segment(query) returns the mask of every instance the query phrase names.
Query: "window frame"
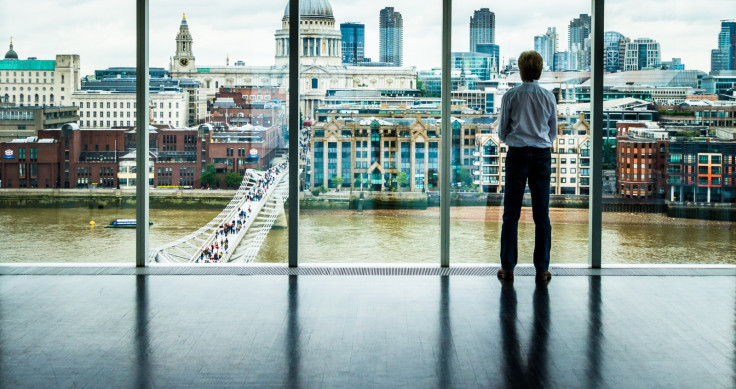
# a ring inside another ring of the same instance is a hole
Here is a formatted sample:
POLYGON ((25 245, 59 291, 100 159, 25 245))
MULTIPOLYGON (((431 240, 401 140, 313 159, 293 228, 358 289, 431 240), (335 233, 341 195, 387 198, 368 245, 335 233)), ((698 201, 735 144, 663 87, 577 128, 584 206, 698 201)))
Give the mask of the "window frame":
MULTIPOLYGON (((603 126, 603 39, 604 1, 592 1, 591 6, 591 92, 590 105, 591 150, 589 207, 590 211, 589 230, 589 267, 601 268, 602 161, 601 156, 603 126)), ((149 95, 147 84, 149 77, 149 3, 145 0, 136 0, 136 68, 138 74, 144 74, 136 81, 142 85, 136 88, 136 106, 145 108, 149 95)), ((441 190, 440 203, 441 245, 440 259, 442 268, 449 266, 449 181, 450 137, 443 137, 440 149, 441 190)), ((289 217, 298 222, 290 224, 288 233, 289 267, 298 267, 299 224, 298 177, 298 166, 292 163, 289 167, 289 217)), ((136 216, 139 221, 136 231, 136 267, 145 267, 147 262, 149 237, 148 222, 149 218, 148 185, 137 185, 137 198, 147 199, 136 204, 136 216)), ((443 0, 442 13, 442 53, 443 85, 450 84, 451 24, 452 0, 443 0)), ((299 120, 298 104, 291 104, 289 108, 289 155, 291 160, 298 160, 299 120)), ((300 95, 299 72, 293 70, 300 68, 298 50, 292 50, 289 54, 289 84, 293 86, 289 91, 290 101, 299 101, 300 95)), ((294 0, 288 3, 292 20, 289 36, 291 41, 299 41, 299 24, 299 0, 294 0)), ((137 139, 148 139, 148 109, 136 109, 137 139)), ((451 133, 449 120, 450 112, 443 107, 449 107, 449 88, 442 88, 442 129, 445 134, 451 133)), ((148 166, 148 142, 141 142, 136 151, 136 164, 141 167, 148 166)), ((139 169, 144 172, 138 175, 147 182, 146 169, 139 169)), ((560 139, 559 145, 564 145, 564 140, 560 139)))

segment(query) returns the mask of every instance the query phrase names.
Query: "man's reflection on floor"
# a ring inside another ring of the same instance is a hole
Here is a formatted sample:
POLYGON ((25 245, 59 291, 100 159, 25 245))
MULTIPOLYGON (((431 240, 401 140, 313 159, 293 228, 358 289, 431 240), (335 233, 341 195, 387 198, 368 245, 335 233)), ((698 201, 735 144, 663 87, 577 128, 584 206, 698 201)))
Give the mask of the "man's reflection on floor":
POLYGON ((531 339, 527 348, 526 359, 521 356, 521 343, 517 329, 517 297, 513 282, 502 282, 502 288, 500 298, 500 317, 503 353, 504 362, 502 374, 508 387, 546 387, 547 373, 547 347, 550 316, 549 311, 549 298, 547 284, 537 283, 533 297, 533 319, 531 339))

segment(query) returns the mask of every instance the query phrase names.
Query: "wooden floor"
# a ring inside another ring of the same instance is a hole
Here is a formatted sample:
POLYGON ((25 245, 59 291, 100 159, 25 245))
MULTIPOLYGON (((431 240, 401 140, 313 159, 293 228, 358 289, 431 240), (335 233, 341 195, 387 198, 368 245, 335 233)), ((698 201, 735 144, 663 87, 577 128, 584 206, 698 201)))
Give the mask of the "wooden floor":
POLYGON ((517 276, 513 283, 501 283, 493 276, 447 275, 33 275, 0 275, 0 387, 61 387, 284 388, 408 388, 541 387, 564 388, 736 388, 736 279, 733 275, 555 276, 548 285, 537 285, 531 276, 517 276))

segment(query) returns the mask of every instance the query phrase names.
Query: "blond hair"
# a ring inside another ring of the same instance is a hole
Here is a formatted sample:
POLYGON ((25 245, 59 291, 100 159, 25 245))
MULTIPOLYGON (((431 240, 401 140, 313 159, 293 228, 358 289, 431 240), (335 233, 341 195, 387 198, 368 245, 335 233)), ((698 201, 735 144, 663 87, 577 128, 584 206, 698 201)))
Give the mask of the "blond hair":
POLYGON ((532 50, 530 51, 526 51, 521 54, 518 60, 518 64, 522 81, 532 81, 540 79, 543 66, 543 59, 538 52, 532 50))

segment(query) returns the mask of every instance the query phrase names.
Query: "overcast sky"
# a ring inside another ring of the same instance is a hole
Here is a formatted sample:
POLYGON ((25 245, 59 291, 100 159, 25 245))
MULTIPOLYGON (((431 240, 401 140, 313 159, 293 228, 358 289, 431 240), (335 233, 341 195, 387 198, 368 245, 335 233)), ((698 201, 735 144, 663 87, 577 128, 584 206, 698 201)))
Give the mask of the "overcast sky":
MULTIPOLYGON (((0 53, 4 54, 11 35, 20 58, 34 56, 40 59, 53 59, 56 54, 80 54, 83 76, 95 70, 115 66, 135 66, 135 1, 87 0, 12 0, 0 0, 0 53)), ((194 52, 197 67, 223 65, 228 55, 231 63, 241 59, 248 65, 272 65, 274 61, 274 32, 280 28, 286 1, 227 0, 214 2, 194 1, 152 0, 150 8, 150 67, 168 67, 169 59, 175 52, 175 38, 184 11, 194 40, 194 52)), ((716 48, 721 19, 736 19, 736 0, 608 0, 606 4, 605 31, 616 31, 633 39, 644 37, 655 39, 661 44, 662 60, 680 57, 687 69, 710 70, 710 50, 716 48)), ((559 52, 567 48, 567 27, 570 21, 582 13, 590 13, 590 1, 571 0, 467 1, 456 0, 453 5, 452 51, 467 51, 469 47, 469 19, 474 10, 487 7, 496 14, 496 40, 503 58, 516 57, 521 51, 533 49, 533 36, 546 33, 547 27, 555 27, 560 37, 559 52)), ((404 16, 404 65, 425 69, 439 66, 441 57, 441 34, 442 0, 389 0, 375 1, 331 0, 336 26, 344 22, 363 22, 366 27, 366 56, 378 61, 378 22, 380 9, 391 5, 404 16)))

